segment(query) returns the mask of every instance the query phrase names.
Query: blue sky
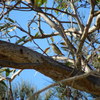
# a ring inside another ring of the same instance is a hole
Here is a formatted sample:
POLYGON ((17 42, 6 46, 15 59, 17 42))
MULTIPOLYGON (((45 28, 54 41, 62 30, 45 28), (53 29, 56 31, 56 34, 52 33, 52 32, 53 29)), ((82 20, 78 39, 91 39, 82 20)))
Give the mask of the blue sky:
MULTIPOLYGON (((14 79, 12 83, 14 84, 12 85, 15 85, 21 81, 23 80, 28 81, 34 85, 32 86, 35 86, 38 90, 43 88, 44 87, 45 87, 50 84, 52 84, 52 80, 49 78, 38 72, 34 70, 23 70, 20 75, 19 75, 14 79)), ((16 11, 12 11, 9 16, 20 24, 23 28, 27 30, 27 21, 31 20, 36 13, 32 11, 33 12, 26 12, 16 11)), ((46 49, 48 45, 46 39, 42 39, 42 40, 39 39, 34 41, 36 41, 36 44, 37 42, 44 51, 45 47, 46 49)), ((45 28, 46 27, 47 27, 47 24, 42 24, 42 28, 43 27, 46 29, 44 29, 45 31, 46 32, 51 33, 50 27, 48 28, 45 28)), ((20 36, 20 37, 24 35, 26 35, 26 34, 17 29, 16 30, 17 34, 16 32, 15 34, 20 36)), ((30 48, 34 50, 34 44, 32 43, 27 43, 25 46, 30 48)), ((13 44, 16 40, 17 39, 12 39, 11 43, 12 42, 13 44)), ((33 27, 36 27, 36 24, 33 23, 33 27)), ((33 32, 34 35, 36 31, 35 30, 31 31, 33 32)), ((42 53, 41 51, 37 49, 37 51, 42 53)), ((53 52, 51 52, 53 50, 50 50, 50 51, 51 55, 53 52)), ((14 33, 13 31, 12 34, 14 34, 14 33)))
MULTIPOLYGON (((49 78, 38 72, 34 70, 23 70, 20 75, 19 75, 13 80, 12 84, 15 85, 18 83, 19 83, 23 80, 28 81, 35 86, 38 90, 43 88, 52 83, 52 80, 49 78)), ((16 11, 11 11, 9 15, 9 17, 10 17, 15 21, 20 24, 23 28, 27 30, 27 21, 31 20, 32 19, 34 14, 36 14, 36 13, 32 11, 33 12, 30 12, 26 11, 28 12, 16 11)), ((35 40, 41 47, 44 51, 45 47, 46 49, 48 45, 47 44, 46 39, 41 39, 43 40, 35 40)), ((17 35, 21 37, 25 35, 26 35, 26 34, 17 29, 16 30, 10 33, 10 34, 14 35, 13 34, 17 35)), ((34 50, 34 44, 32 43, 27 43, 25 46, 34 50)), ((45 32, 51 33, 50 32, 50 26, 49 28, 45 28, 45 32)), ((14 43, 15 43, 16 39, 11 39, 11 42, 14 43)), ((42 26, 43 27, 47 27, 44 23, 42 26)), ((33 27, 37 27, 36 26, 33 22, 33 27)), ((34 35, 35 33, 34 29, 33 31, 32 31, 34 35)), ((7 39, 4 39, 0 38, 1 39, 7 41, 7 39)), ((1 20, 3 21, 0 21, 1 24, 4 20, 1 20)), ((43 53, 39 50, 37 50, 37 51, 43 53)), ((7 17, 6 15, 5 17, 7 17)), ((1 35, 1 31, 0 33, 1 35)))
MULTIPOLYGON (((31 82, 31 83, 37 87, 37 89, 41 89, 46 86, 52 83, 52 80, 49 78, 38 72, 34 70, 23 70, 25 71, 21 72, 22 73, 18 76, 16 78, 13 82, 13 84, 17 84, 16 83, 21 81, 23 80, 31 82)), ((10 11, 9 17, 11 17, 13 19, 25 29, 27 30, 27 23, 28 25, 27 21, 31 20, 36 13, 37 12, 32 11, 30 12, 26 11, 28 12, 16 11, 12 11, 11 13, 10 11)), ((46 39, 37 39, 39 40, 35 40, 37 44, 39 44, 40 47, 44 50, 48 47, 50 46, 48 45, 46 39)), ((45 34, 46 32, 47 34, 52 32, 50 27, 48 27, 48 25, 43 23, 42 26, 44 30, 45 34)), ((15 34, 21 37, 24 35, 26 35, 26 34, 17 29, 16 30, 15 29, 16 33, 13 32, 15 31, 11 32, 12 35, 15 34)), ((32 43, 27 43, 25 46, 30 48, 34 50, 34 46, 36 46, 32 43)), ((61 40, 61 38, 59 37, 56 38, 55 36, 55 41, 57 40, 61 40)), ((48 6, 51 6, 51 2, 54 0, 50 0, 52 1, 48 2, 48 6)), ((52 49, 50 49, 50 55, 53 55, 54 53, 53 54, 52 49)), ((12 39, 11 42, 14 43, 15 43, 16 39, 12 39)), ((36 27, 36 23, 35 25, 33 22, 32 27, 36 27)), ((63 20, 67 19, 67 18, 63 16, 63 18, 62 20, 65 19, 63 20)), ((36 31, 34 30, 32 32, 34 35, 36 31)), ((38 48, 37 51, 42 53, 38 48)))
POLYGON ((47 86, 48 85, 52 83, 52 80, 49 78, 38 72, 34 70, 25 70, 23 71, 22 71, 20 75, 16 77, 17 78, 13 80, 13 85, 16 85, 18 81, 19 84, 21 81, 25 81, 31 83, 29 84, 34 84, 32 85, 36 87, 36 89, 42 89, 42 88, 47 86))

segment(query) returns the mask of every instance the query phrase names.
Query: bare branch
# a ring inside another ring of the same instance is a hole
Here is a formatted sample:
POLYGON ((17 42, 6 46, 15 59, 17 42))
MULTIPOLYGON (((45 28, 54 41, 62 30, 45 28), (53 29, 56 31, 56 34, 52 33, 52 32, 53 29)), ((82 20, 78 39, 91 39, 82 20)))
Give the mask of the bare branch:
POLYGON ((100 30, 100 27, 99 27, 95 25, 93 26, 89 29, 88 35, 89 34, 91 34, 97 30, 100 30))
POLYGON ((6 78, 0 75, 0 81, 6 80, 6 78))
MULTIPOLYGON (((44 33, 44 35, 38 35, 37 37, 35 36, 30 36, 32 37, 24 41, 25 43, 34 39, 43 39, 54 36, 58 36, 59 34, 59 32, 54 32, 56 33, 48 34, 44 33)), ((76 36, 80 37, 81 35, 81 33, 75 29, 73 28, 69 28, 71 29, 64 30, 64 32, 65 34, 70 36, 71 35, 70 32, 72 33, 74 37, 78 37, 76 36)))
POLYGON ((7 14, 17 6, 21 1, 21 0, 18 1, 18 2, 7 11, 0 17, 1 20, 4 16, 5 15, 7 14))
POLYGON ((99 14, 96 19, 96 21, 95 25, 90 28, 89 29, 88 35, 89 34, 90 34, 94 32, 95 32, 95 31, 100 29, 100 14, 99 14))
POLYGON ((100 11, 96 11, 94 14, 94 16, 96 16, 100 14, 100 11))
POLYGON ((90 14, 88 19, 87 24, 85 27, 81 38, 80 41, 77 51, 76 56, 76 65, 78 68, 82 68, 79 66, 81 66, 82 52, 82 48, 84 44, 86 37, 87 39, 89 29, 92 22, 93 17, 94 13, 94 9, 95 5, 92 3, 94 3, 93 0, 90 0, 91 7, 90 14))
POLYGON ((0 81, 7 80, 11 81, 10 82, 16 78, 16 76, 20 74, 23 70, 21 70, 23 69, 19 70, 12 75, 11 78, 7 78, 2 76, 0 76, 0 81))
MULTIPOLYGON (((72 44, 67 37, 64 32, 64 29, 60 22, 56 19, 55 19, 58 24, 54 23, 48 16, 43 13, 43 11, 36 9, 38 10, 38 14, 43 18, 44 18, 47 23, 53 28, 58 31, 61 36, 62 36, 65 41, 66 45, 67 43, 69 47, 71 51, 71 52, 75 52, 76 49, 75 48, 72 44)), ((55 17, 54 16, 54 18, 55 18, 55 17)))
POLYGON ((74 17, 75 17, 75 14, 68 13, 67 11, 62 11, 58 9, 54 8, 44 7, 39 7, 42 9, 46 9, 58 11, 71 16, 74 17))
POLYGON ((21 70, 23 69, 19 70, 12 75, 10 81, 14 80, 16 77, 16 76, 20 74, 23 70, 21 70))
POLYGON ((35 93, 30 97, 26 100, 31 100, 36 97, 41 93, 45 91, 46 90, 58 85, 66 83, 67 86, 67 83, 71 82, 72 84, 70 85, 74 85, 74 81, 75 81, 88 77, 90 75, 92 75, 99 72, 100 74, 100 71, 91 71, 91 72, 80 75, 68 78, 60 81, 56 83, 54 83, 42 89, 35 93))
POLYGON ((80 29, 82 33, 84 28, 77 14, 77 10, 74 4, 74 1, 72 0, 71 5, 73 6, 74 14, 75 12, 75 17, 78 23, 79 29, 80 27, 80 29))
POLYGON ((94 6, 92 1, 94 0, 90 0, 91 2, 91 9, 90 14, 88 19, 87 24, 84 29, 84 31, 81 38, 79 46, 77 52, 79 53, 81 50, 83 46, 84 42, 88 35, 88 31, 92 22, 93 17, 94 13, 94 6))

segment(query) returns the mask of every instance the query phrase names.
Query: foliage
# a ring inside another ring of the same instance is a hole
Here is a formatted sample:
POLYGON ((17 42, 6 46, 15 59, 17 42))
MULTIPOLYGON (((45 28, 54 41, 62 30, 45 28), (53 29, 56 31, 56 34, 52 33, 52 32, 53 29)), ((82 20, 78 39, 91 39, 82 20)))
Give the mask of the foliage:
MULTIPOLYGON (((12 85, 12 88, 9 87, 9 85, 7 85, 7 81, 6 84, 7 86, 3 85, 1 81, 0 84, 0 97, 1 99, 0 100, 3 99, 3 100, 8 99, 6 100, 11 100, 10 97, 11 95, 10 88, 12 91, 13 94, 12 94, 14 98, 13 99, 15 100, 20 99, 21 100, 25 100, 29 97, 32 96, 33 93, 36 92, 35 88, 30 84, 24 81, 23 82, 15 84, 16 85, 12 85)), ((37 98, 36 100, 39 100, 40 96, 38 97, 37 98)))
POLYGON ((58 86, 57 86, 51 89, 50 89, 44 94, 45 100, 55 100, 53 99, 62 100, 68 100, 66 99, 77 100, 79 99, 84 100, 88 100, 89 96, 92 100, 94 96, 93 96, 90 94, 88 94, 84 92, 77 90, 67 86, 68 87, 64 86, 60 86, 62 85, 58 86))
POLYGON ((15 100, 18 99, 25 100, 29 97, 33 95, 32 94, 35 92, 35 88, 32 86, 33 85, 27 82, 23 81, 21 83, 17 83, 15 86, 14 88, 13 86, 13 95, 15 100))
POLYGON ((5 86, 3 81, 1 82, 0 83, 0 99, 3 98, 7 97, 6 96, 7 87, 5 86))

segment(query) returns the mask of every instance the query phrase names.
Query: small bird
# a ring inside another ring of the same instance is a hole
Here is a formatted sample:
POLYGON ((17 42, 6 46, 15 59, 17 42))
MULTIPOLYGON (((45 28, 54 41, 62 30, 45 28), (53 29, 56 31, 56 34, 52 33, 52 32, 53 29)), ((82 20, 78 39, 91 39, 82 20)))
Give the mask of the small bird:
POLYGON ((64 55, 57 46, 53 43, 51 44, 49 45, 51 45, 54 52, 58 55, 64 55))

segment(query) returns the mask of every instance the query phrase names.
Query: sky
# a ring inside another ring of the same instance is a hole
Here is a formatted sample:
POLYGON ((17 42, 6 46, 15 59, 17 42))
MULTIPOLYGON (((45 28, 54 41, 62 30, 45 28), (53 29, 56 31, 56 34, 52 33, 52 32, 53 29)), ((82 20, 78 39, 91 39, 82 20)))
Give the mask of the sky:
POLYGON ((12 84, 16 85, 18 81, 19 84, 21 80, 22 81, 28 82, 35 87, 36 87, 37 90, 39 90, 43 88, 44 87, 49 86, 47 85, 52 84, 52 80, 48 77, 47 77, 40 73, 34 70, 25 70, 20 73, 22 74, 20 74, 13 80, 12 84))
MULTIPOLYGON (((37 90, 39 90, 43 88, 44 87, 49 86, 47 85, 52 84, 52 80, 49 78, 38 72, 34 70, 31 70, 27 69, 29 70, 24 70, 19 74, 21 75, 19 75, 13 80, 12 84, 15 85, 23 80, 27 81, 33 84, 33 86, 35 86, 37 90)), ((11 13, 10 11, 9 17, 10 17, 16 21, 18 23, 25 29, 27 30, 27 21, 28 21, 34 17, 32 16, 36 14, 36 13, 32 11, 33 12, 24 12, 16 11, 12 11, 11 13)), ((36 44, 37 42, 43 50, 48 47, 46 46, 48 45, 46 41, 46 39, 41 39, 43 40, 38 39, 40 40, 35 40, 36 44)), ((34 50, 35 49, 33 44, 31 43, 27 43, 25 46, 34 50)), ((27 35, 17 29, 16 30, 17 33, 14 34, 21 36, 20 37, 24 35, 27 35)), ((51 33, 50 32, 50 28, 45 28, 45 32, 51 33)), ((12 39, 11 41, 13 44, 16 40, 17 39, 12 39)), ((47 27, 46 24, 42 24, 42 27, 47 27)), ((37 27, 36 26, 33 22, 33 27, 37 27)), ((35 32, 36 31, 33 31, 33 35, 35 32)), ((41 52, 42 53, 39 49, 38 52, 41 52)), ((14 32, 11 32, 12 35, 14 32)), ((51 54, 54 52, 50 52, 51 54)))

